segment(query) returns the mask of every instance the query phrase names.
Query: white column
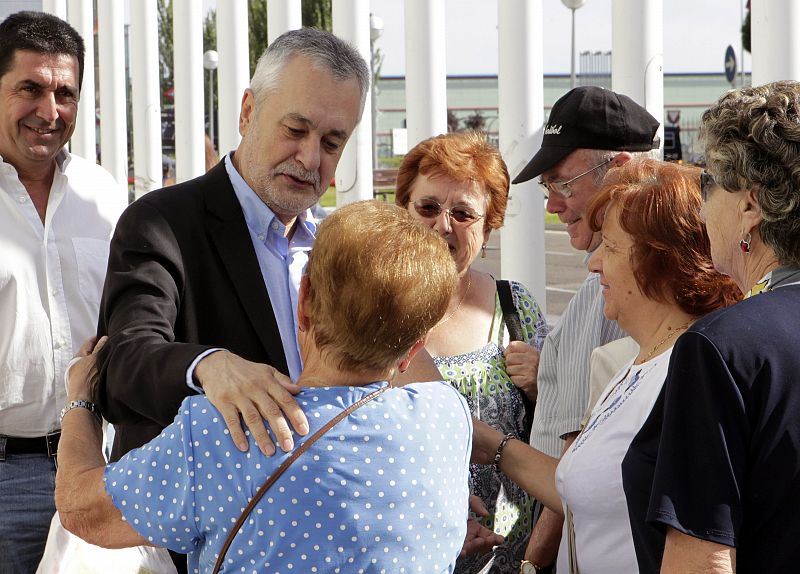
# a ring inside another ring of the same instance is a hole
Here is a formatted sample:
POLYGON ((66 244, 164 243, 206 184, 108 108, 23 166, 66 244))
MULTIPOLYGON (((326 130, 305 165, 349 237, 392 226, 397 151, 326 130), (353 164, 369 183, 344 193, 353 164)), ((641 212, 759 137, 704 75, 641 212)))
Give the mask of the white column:
POLYGON ((219 152, 221 156, 238 146, 240 136, 238 127, 242 96, 249 83, 248 9, 246 0, 226 0, 217 4, 217 48, 219 59, 217 71, 218 89, 218 130, 219 152))
POLYGON ((100 93, 101 163, 114 177, 120 185, 127 189, 128 171, 127 127, 126 102, 124 4, 113 0, 98 0, 98 28, 100 93))
POLYGON ((648 110, 661 123, 657 132, 663 150, 664 104, 663 69, 663 0, 613 0, 612 9, 612 90, 628 96, 648 110))
MULTIPOLYGON (((300 0, 267 0, 267 8, 268 42, 271 43, 279 36, 288 31, 298 29, 302 27, 302 13, 300 0)), ((265 45, 262 50, 266 49, 265 45)))
POLYGON ((176 165, 176 182, 182 182, 205 173, 205 152, 203 82, 203 59, 202 30, 203 20, 202 3, 191 0, 173 0, 174 42, 174 81, 176 165))
POLYGON ((67 19, 67 0, 42 0, 42 11, 50 13, 66 21, 67 19))
MULTIPOLYGON (((500 149, 512 179, 520 172, 540 147, 544 122, 543 73, 543 19, 541 2, 525 0, 498 0, 499 76, 499 137, 500 149)), ((544 233, 544 200, 535 180, 511 186, 504 227, 501 232, 501 274, 503 278, 519 281, 528 287, 545 313, 546 299, 544 233)))
MULTIPOLYGON (((373 198, 372 184, 371 107, 365 102, 361 122, 357 125, 346 146, 336 171, 336 201, 338 207, 357 201, 373 198)), ((332 7, 333 33, 356 47, 366 63, 370 61, 370 39, 369 0, 333 0, 332 7)))
POLYGON ((85 49, 83 75, 78 112, 75 130, 71 139, 71 152, 93 162, 97 162, 96 139, 96 108, 94 62, 94 17, 92 0, 68 0, 68 21, 84 39, 85 49))
POLYGON ((139 198, 146 193, 162 186, 162 154, 160 92, 158 54, 158 34, 156 0, 137 0, 130 3, 130 27, 129 31, 133 121, 135 198, 139 198))
POLYGON ((444 0, 405 0, 406 105, 409 150, 426 138, 447 132, 446 65, 445 38, 445 7, 444 0))
POLYGON ((760 0, 751 4, 752 85, 756 86, 780 80, 800 80, 800 33, 800 4, 795 0, 760 0))

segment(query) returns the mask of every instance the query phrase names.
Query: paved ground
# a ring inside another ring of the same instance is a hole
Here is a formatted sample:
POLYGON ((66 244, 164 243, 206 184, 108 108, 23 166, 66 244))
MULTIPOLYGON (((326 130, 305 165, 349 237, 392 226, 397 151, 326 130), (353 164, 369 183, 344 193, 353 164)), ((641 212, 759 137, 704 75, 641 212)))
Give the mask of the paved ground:
MULTIPOLYGON (((585 253, 574 250, 570 245, 568 236, 561 225, 547 225, 545 232, 546 275, 548 323, 553 324, 563 312, 567 304, 584 280, 588 272, 584 264, 585 253)), ((501 277, 500 270, 500 232, 494 232, 487 247, 487 255, 485 259, 478 258, 473 265, 477 269, 491 273, 496 277, 501 277)))

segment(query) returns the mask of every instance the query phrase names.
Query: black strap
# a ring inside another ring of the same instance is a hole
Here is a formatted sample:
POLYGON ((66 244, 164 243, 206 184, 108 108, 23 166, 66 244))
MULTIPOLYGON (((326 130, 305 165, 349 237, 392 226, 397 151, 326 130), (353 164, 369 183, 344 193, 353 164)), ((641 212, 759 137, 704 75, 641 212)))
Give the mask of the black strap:
MULTIPOLYGON (((497 292, 505 324, 509 334, 510 341, 525 341, 521 321, 515 305, 514 305, 510 283, 508 280, 496 280, 497 292)), ((526 416, 526 431, 522 438, 529 441, 530 429, 533 420, 535 409, 535 402, 531 401, 524 392, 519 391, 522 398, 526 416)))
POLYGON ((213 570, 213 574, 218 574, 222 566, 226 554, 234 538, 256 505, 263 497, 267 491, 296 459, 301 455, 316 441, 338 423, 354 411, 375 398, 391 387, 388 383, 387 385, 369 394, 342 411, 334 417, 292 453, 261 486, 245 508, 226 538, 213 570))
POLYGON ((522 327, 520 319, 513 301, 511 287, 509 281, 505 280, 497 280, 496 285, 504 321, 508 330, 510 341, 523 341, 524 339, 522 327))

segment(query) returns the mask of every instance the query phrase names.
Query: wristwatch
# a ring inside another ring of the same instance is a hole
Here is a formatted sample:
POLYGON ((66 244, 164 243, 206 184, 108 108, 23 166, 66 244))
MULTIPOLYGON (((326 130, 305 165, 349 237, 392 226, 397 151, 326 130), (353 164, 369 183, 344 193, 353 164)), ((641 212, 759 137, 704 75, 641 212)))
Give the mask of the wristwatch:
POLYGON ((531 562, 527 560, 523 560, 520 565, 520 574, 550 574, 553 570, 554 564, 544 567, 538 565, 531 562))

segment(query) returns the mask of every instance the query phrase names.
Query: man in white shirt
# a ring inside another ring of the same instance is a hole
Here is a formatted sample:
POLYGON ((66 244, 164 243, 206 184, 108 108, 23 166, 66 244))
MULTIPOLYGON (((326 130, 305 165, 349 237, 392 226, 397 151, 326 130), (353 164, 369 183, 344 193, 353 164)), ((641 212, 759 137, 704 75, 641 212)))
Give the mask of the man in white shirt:
POLYGON ((125 192, 103 168, 69 153, 64 147, 74 131, 83 70, 84 42, 78 33, 64 21, 43 12, 18 12, 0 23, 0 254, 0 563, 0 572, 27 573, 35 571, 43 551, 54 508, 55 457, 59 434, 59 411, 65 404, 64 372, 76 349, 95 331, 110 239, 117 218, 127 204, 125 192))
MULTIPOLYGON (((513 182, 520 183, 540 176, 540 183, 547 196, 547 210, 557 215, 566 227, 573 248, 590 253, 600 244, 600 234, 592 232, 584 217, 588 206, 602 185, 603 178, 608 169, 621 165, 637 154, 650 154, 659 146, 655 135, 660 123, 642 107, 626 96, 596 86, 586 86, 572 89, 554 104, 544 134, 541 148, 513 182)), ((607 320, 603 314, 603 301, 597 273, 590 273, 577 293, 570 302, 556 327, 547 335, 541 354, 537 382, 539 390, 537 405, 531 432, 531 445, 551 456, 559 456, 577 435, 589 396, 589 363, 593 349, 625 335, 615 322, 607 320)), ((549 572, 558 552, 563 519, 545 508, 533 529, 525 558, 532 563, 527 571, 549 572)))

